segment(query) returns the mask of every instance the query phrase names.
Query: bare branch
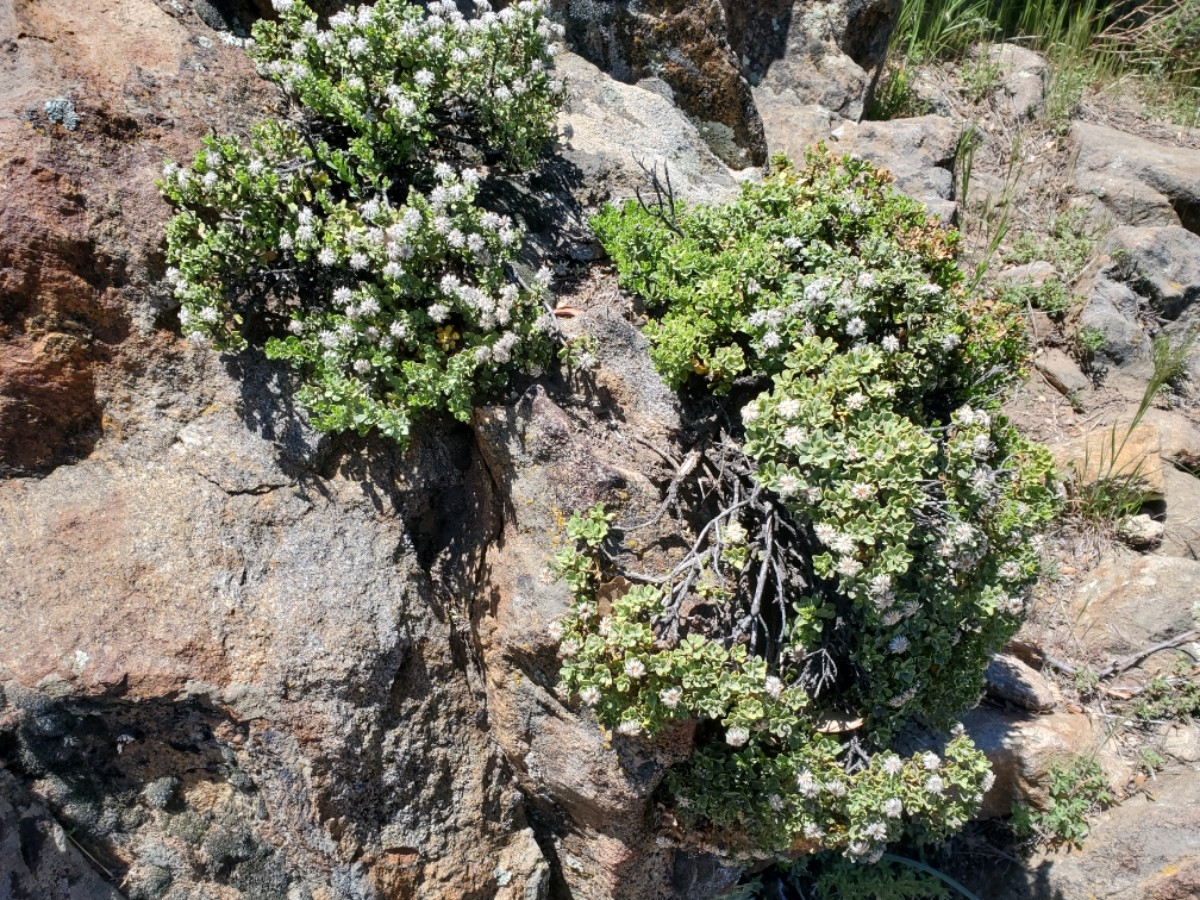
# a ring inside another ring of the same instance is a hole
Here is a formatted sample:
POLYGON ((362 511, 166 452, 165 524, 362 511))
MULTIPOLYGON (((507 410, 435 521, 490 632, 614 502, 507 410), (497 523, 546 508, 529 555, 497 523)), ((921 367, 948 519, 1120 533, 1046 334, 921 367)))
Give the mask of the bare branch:
POLYGON ((678 223, 676 201, 668 167, 664 164, 666 184, 659 178, 657 162, 650 169, 643 161, 635 157, 636 163, 650 181, 650 187, 654 195, 653 203, 649 203, 643 198, 640 186, 635 188, 635 194, 640 207, 680 237, 685 236, 678 223))

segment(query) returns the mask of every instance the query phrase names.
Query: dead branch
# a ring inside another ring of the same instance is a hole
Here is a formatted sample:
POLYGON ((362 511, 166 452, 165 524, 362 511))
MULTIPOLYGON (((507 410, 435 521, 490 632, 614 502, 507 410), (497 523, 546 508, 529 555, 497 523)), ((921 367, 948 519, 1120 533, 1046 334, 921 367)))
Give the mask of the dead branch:
POLYGON ((648 178, 654 195, 654 203, 649 203, 643 198, 641 186, 635 187, 635 195, 640 207, 680 237, 685 235, 678 223, 676 200, 668 168, 664 162, 665 186, 658 174, 658 163, 654 164, 652 168, 648 168, 642 160, 635 158, 638 166, 648 178))
POLYGON ((620 529, 627 533, 639 530, 658 523, 677 502, 678 494, 682 484, 691 474, 700 462, 700 452, 694 450, 679 464, 676 472, 668 488, 666 497, 658 512, 652 518, 640 523, 620 529))
POLYGON ((1102 679, 1110 677, 1134 666, 1148 656, 1160 650, 1169 649, 1176 647, 1182 644, 1197 640, 1200 636, 1200 629, 1194 629, 1175 637, 1156 644, 1120 658, 1097 672, 1097 677, 1102 679))

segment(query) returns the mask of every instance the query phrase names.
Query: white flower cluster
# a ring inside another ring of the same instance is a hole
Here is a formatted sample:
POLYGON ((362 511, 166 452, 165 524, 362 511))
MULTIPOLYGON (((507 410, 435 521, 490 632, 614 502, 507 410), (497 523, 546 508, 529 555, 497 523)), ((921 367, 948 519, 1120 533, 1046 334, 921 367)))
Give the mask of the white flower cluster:
POLYGON ((462 164, 464 143, 497 146, 510 166, 529 166, 549 139, 562 88, 549 71, 550 43, 562 37, 537 0, 522 0, 497 13, 481 2, 473 19, 462 16, 454 2, 435 0, 425 8, 398 0, 348 7, 330 18, 326 27, 303 0, 274 0, 279 21, 257 23, 252 54, 264 74, 280 83, 301 118, 327 122, 328 146, 314 146, 292 121, 267 121, 245 143, 235 138, 210 138, 191 169, 170 163, 163 170, 163 191, 183 211, 174 224, 168 280, 180 301, 183 330, 196 343, 240 349, 244 295, 265 285, 287 319, 288 339, 270 338, 268 352, 306 371, 301 397, 319 427, 335 430, 377 428, 403 443, 412 409, 449 408, 460 418, 468 416, 477 378, 491 385, 506 364, 532 361, 543 352, 536 294, 511 283, 504 269, 522 243, 522 231, 510 218, 474 205, 484 172, 462 164), (501 110, 495 96, 505 90, 521 103, 501 110), (405 185, 433 183, 424 195, 405 185))

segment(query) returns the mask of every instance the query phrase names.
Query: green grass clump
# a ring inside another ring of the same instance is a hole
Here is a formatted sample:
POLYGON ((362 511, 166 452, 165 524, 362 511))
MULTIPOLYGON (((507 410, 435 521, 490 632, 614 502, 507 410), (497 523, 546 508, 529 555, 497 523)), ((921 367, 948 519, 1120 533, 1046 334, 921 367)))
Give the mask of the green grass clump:
MULTIPOLYGON (((1083 459, 1071 463, 1067 486, 1070 497, 1068 511, 1079 520, 1112 532, 1120 521, 1137 512, 1146 500, 1144 478, 1146 458, 1121 461, 1124 448, 1160 393, 1183 375, 1197 335, 1193 331, 1175 343, 1165 333, 1154 337, 1152 353, 1153 370, 1135 414, 1124 428, 1113 424, 1093 456, 1090 442, 1083 459)), ((1092 359, 1105 347, 1106 339, 1101 331, 1086 326, 1078 331, 1075 338, 1077 354, 1086 369, 1094 367, 1092 359)))
MULTIPOLYGON (((1051 64, 1052 73, 1042 117, 1053 127, 1063 129, 1077 110, 1085 90, 1094 85, 1119 85, 1132 81, 1151 109, 1185 126, 1200 122, 1200 1, 1122 3, 1088 0, 1064 4, 1055 0, 904 0, 892 40, 892 55, 870 114, 877 119, 911 115, 918 104, 912 92, 912 68, 939 62, 961 62, 978 43, 1014 41, 1042 53, 1051 64)), ((996 77, 969 63, 964 69, 965 94, 975 103, 985 98, 997 84, 996 77)))

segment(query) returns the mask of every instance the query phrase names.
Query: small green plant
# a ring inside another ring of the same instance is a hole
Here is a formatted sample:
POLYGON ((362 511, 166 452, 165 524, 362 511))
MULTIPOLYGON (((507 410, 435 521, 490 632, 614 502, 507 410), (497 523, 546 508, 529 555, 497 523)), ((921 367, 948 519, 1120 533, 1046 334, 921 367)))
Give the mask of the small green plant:
POLYGON ((1145 457, 1121 461, 1122 451, 1137 424, 1133 424, 1123 431, 1116 424, 1109 429, 1106 440, 1101 441, 1098 446, 1088 443, 1082 460, 1072 461, 1069 467, 1071 476, 1068 480, 1069 508, 1077 518, 1107 532, 1115 532, 1122 520, 1137 513, 1147 496, 1143 476, 1146 465, 1145 457))
POLYGON ((1176 386, 1186 373, 1188 359, 1195 343, 1197 332, 1193 329, 1181 341, 1173 342, 1167 334, 1158 334, 1153 338, 1151 355, 1153 370, 1152 381, 1158 382, 1165 386, 1176 386))
POLYGON ((1003 67, 996 63, 989 61, 986 56, 980 55, 964 64, 960 71, 964 96, 973 103, 977 103, 991 96, 998 88, 1004 73, 1003 67))
POLYGON ((278 84, 288 109, 286 118, 264 122, 248 138, 210 136, 190 168, 167 165, 161 189, 179 211, 167 230, 168 279, 181 303, 180 324, 191 339, 232 351, 260 341, 269 356, 289 361, 303 376, 298 398, 324 431, 375 430, 405 443, 414 414, 442 409, 465 421, 478 392, 502 386, 515 369, 545 362, 548 351, 539 284, 526 285, 506 275, 523 239, 517 224, 478 202, 488 175, 528 167, 551 137, 564 88, 551 69, 558 31, 535 0, 522 0, 497 13, 480 0, 475 19, 465 19, 450 0, 436 0, 424 9, 405 0, 387 0, 334 14, 326 27, 302 0, 274 0, 279 20, 257 22, 251 52, 263 75, 278 84))
POLYGON ((918 95, 914 82, 915 76, 913 68, 904 61, 888 64, 876 89, 872 94, 867 116, 871 120, 881 121, 922 116, 930 111, 929 104, 918 95))
POLYGON ((559 360, 568 371, 572 373, 591 369, 596 366, 598 343, 594 335, 585 334, 562 341, 558 354, 559 360))
POLYGON ((1023 232, 1017 236, 1012 247, 1006 255, 1007 261, 1020 264, 1042 261, 1047 261, 1055 265, 1064 283, 1072 283, 1095 255, 1097 246, 1105 230, 1092 224, 1087 219, 1086 212, 1080 209, 1070 209, 1055 216, 1050 224, 1049 235, 1041 232, 1023 232))
POLYGON ((1074 685, 1081 696, 1085 697, 1089 696, 1094 692, 1100 681, 1100 679, 1095 670, 1088 666, 1081 666, 1076 669, 1073 677, 1074 685))
POLYGON ((1052 72, 1043 105, 1042 117, 1061 135, 1065 135, 1069 130, 1071 121, 1078 110, 1086 90, 1097 78, 1096 73, 1078 59, 1061 59, 1052 72))
POLYGON ((1047 801, 1044 809, 1035 809, 1026 804, 1017 804, 1011 822, 1015 833, 1020 837, 1051 845, 1067 844, 1079 847, 1089 832, 1088 817, 1111 803, 1114 799, 1103 771, 1094 757, 1082 756, 1073 759, 1063 760, 1050 768, 1047 801))
POLYGON ((599 503, 582 515, 573 515, 567 525, 567 533, 570 538, 583 544, 587 549, 594 550, 599 547, 607 536, 614 514, 606 512, 604 503, 599 503))
POLYGON ((1200 714, 1200 679, 1193 677, 1168 678, 1159 676, 1151 680, 1132 705, 1132 714, 1141 721, 1181 720, 1190 720, 1200 714))
MULTIPOLYGON (((999 196, 985 195, 979 216, 969 217, 964 225, 970 255, 977 258, 974 276, 968 287, 971 292, 980 285, 1011 229, 1016 192, 1021 182, 1024 169, 1024 155, 1021 151, 1022 139, 1019 131, 1014 137, 1008 159, 1004 182, 999 196)), ((975 153, 980 141, 975 129, 971 126, 960 135, 961 173, 959 177, 963 208, 969 209, 969 193, 975 153)))
POLYGON ((1073 344, 1076 357, 1084 371, 1096 372, 1096 356, 1107 347, 1107 338, 1103 331, 1095 327, 1085 326, 1076 331, 1073 344))
POLYGON ((1162 770, 1166 764, 1166 760, 1159 752, 1152 748, 1145 748, 1139 753, 1138 762, 1138 766, 1146 772, 1152 775, 1162 770))
POLYGON ((1172 82, 1165 82, 1152 78, 1142 78, 1135 83, 1136 96, 1150 114, 1152 119, 1162 120, 1187 128, 1200 128, 1200 85, 1183 85, 1172 82))
POLYGON ((1056 278, 1049 278, 1039 283, 1029 282, 1006 286, 1001 295, 1006 302, 1016 306, 1039 310, 1046 313, 1051 319, 1061 321, 1074 305, 1073 299, 1064 287, 1061 281, 1056 278))

